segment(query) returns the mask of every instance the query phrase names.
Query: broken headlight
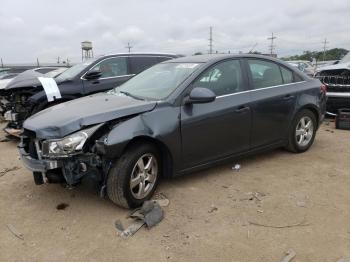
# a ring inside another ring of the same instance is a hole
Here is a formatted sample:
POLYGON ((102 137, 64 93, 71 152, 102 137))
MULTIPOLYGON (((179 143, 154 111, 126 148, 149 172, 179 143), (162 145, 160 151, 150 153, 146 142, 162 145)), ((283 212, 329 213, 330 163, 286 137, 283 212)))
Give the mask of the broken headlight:
POLYGON ((65 156, 81 151, 86 141, 101 125, 98 125, 91 128, 83 130, 77 132, 67 136, 62 139, 47 140, 42 143, 42 152, 43 156, 65 156))

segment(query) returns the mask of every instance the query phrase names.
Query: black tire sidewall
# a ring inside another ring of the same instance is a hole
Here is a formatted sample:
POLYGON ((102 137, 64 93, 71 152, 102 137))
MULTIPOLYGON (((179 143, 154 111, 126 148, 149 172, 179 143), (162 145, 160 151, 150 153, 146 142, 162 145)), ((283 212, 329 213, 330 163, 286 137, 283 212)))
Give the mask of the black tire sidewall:
MULTIPOLYGON (((113 178, 118 180, 117 182, 120 186, 112 185, 111 179, 107 179, 107 192, 110 190, 122 190, 122 192, 115 193, 123 196, 127 204, 127 207, 132 208, 140 206, 144 201, 149 200, 152 196, 159 182, 159 179, 161 175, 162 165, 159 153, 157 149, 151 144, 147 143, 133 146, 126 151, 123 155, 116 163, 112 168, 109 176, 118 176, 113 178), (142 199, 136 199, 132 194, 130 187, 130 181, 132 173, 134 166, 141 156, 148 153, 154 155, 157 161, 158 167, 158 172, 156 180, 154 185, 152 189, 147 196, 142 199)), ((122 203, 115 203, 119 205, 122 203)))

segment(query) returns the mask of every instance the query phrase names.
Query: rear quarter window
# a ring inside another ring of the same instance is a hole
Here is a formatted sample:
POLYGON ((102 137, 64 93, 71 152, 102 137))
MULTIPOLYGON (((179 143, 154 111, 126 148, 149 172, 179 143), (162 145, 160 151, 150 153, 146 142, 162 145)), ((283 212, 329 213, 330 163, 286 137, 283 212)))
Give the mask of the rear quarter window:
POLYGON ((292 83, 294 82, 293 73, 292 71, 282 66, 280 67, 281 71, 284 84, 292 83))

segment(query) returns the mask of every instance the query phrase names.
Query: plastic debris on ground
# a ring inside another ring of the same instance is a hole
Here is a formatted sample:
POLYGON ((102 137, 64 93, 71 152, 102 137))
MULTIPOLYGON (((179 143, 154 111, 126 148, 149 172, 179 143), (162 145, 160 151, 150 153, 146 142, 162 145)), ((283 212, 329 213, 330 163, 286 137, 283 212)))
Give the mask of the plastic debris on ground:
POLYGON ((126 239, 134 235, 139 229, 145 225, 148 229, 156 225, 163 220, 164 216, 164 212, 159 203, 155 200, 148 200, 150 201, 145 201, 141 207, 134 210, 129 214, 129 217, 134 219, 135 223, 132 224, 125 229, 123 225, 120 220, 115 221, 115 226, 119 233, 122 238, 126 239))
POLYGON ((239 171, 241 169, 241 165, 239 164, 235 164, 232 168, 232 170, 237 171, 239 171))
POLYGON ((289 262, 293 260, 296 256, 296 252, 293 250, 291 249, 286 252, 286 256, 282 259, 282 262, 289 262))

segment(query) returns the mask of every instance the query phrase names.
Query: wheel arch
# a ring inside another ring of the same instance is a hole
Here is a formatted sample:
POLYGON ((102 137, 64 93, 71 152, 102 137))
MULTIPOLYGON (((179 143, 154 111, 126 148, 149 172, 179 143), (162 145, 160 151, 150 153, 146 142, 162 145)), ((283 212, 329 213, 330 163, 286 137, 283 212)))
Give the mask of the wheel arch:
POLYGON ((140 136, 135 137, 128 142, 125 146, 122 152, 123 155, 129 148, 138 144, 145 143, 149 143, 155 146, 159 152, 161 157, 162 169, 162 176, 165 177, 171 177, 173 174, 173 158, 171 153, 167 146, 161 141, 155 138, 148 136, 144 135, 140 135, 140 136))
POLYGON ((307 110, 311 111, 314 115, 316 119, 317 128, 319 127, 320 123, 320 115, 319 111, 315 105, 311 104, 308 104, 304 105, 297 110, 294 116, 294 119, 296 115, 303 110, 307 110))

